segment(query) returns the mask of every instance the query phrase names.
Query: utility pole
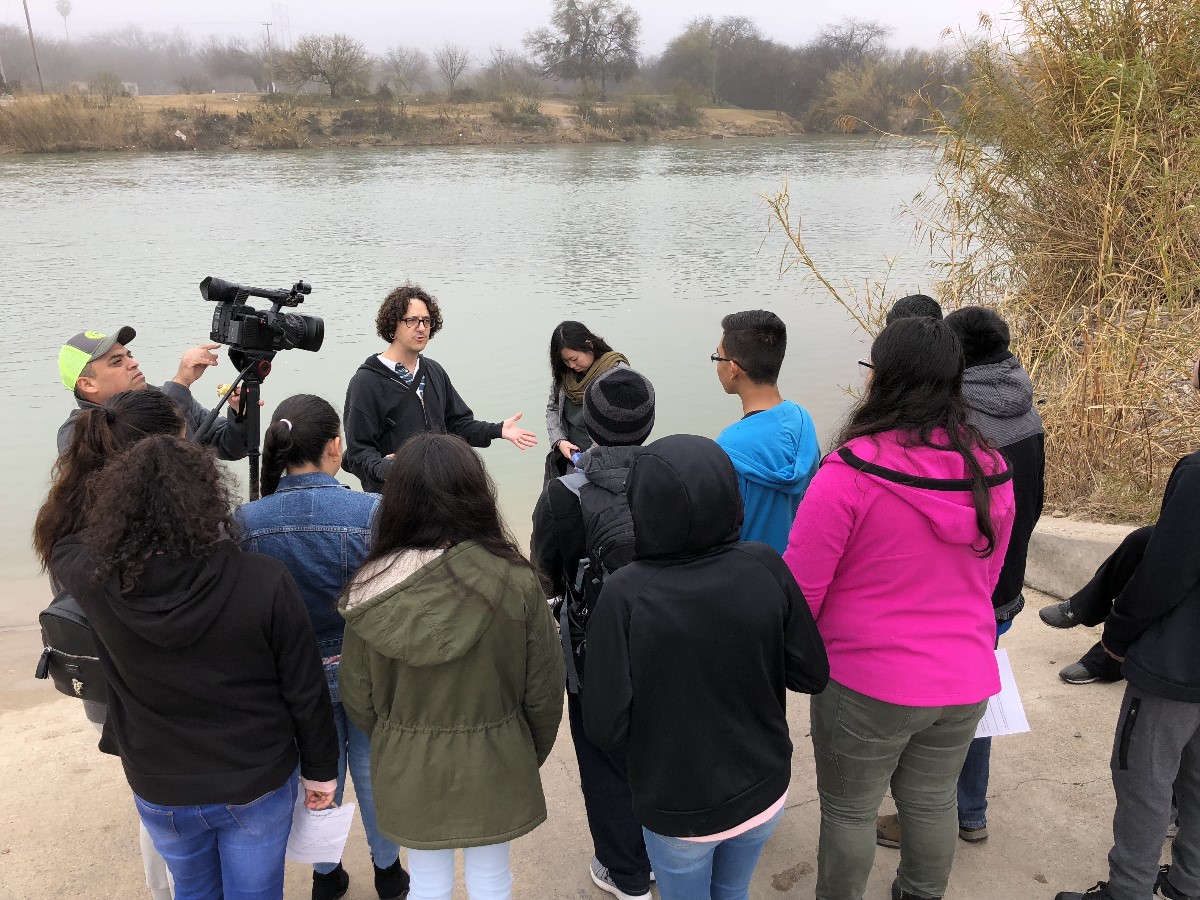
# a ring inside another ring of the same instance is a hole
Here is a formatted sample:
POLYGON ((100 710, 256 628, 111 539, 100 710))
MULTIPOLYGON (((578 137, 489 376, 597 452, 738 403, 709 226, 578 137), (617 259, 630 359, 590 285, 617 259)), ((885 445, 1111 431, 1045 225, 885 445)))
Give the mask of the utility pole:
POLYGON ((40 93, 45 94, 44 85, 37 55, 36 46, 32 29, 31 21, 28 4, 28 0, 23 0, 24 9, 33 58, 38 77, 40 93))
POLYGON ((274 93, 275 89, 273 71, 273 54, 270 29, 272 22, 263 22, 266 29, 266 44, 267 56, 268 78, 268 93, 274 93))
POLYGON ((3 66, 2 58, 0 58, 0 86, 7 85, 7 80, 3 66))

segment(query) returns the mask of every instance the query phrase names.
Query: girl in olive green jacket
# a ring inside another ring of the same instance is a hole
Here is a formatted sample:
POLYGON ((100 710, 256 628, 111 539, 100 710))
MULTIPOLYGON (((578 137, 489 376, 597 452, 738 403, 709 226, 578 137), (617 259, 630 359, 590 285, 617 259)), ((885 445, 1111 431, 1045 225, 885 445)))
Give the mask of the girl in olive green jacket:
POLYGON ((454 885, 454 848, 464 848, 467 888, 471 900, 507 900, 512 894, 507 842, 534 829, 547 817, 539 770, 551 751, 562 713, 563 664, 554 622, 540 580, 500 521, 493 485, 476 453, 456 436, 427 433, 410 438, 398 451, 384 488, 371 554, 341 600, 340 609, 347 622, 340 669, 341 700, 351 719, 371 736, 371 764, 380 832, 410 850, 411 900, 450 900, 454 885))

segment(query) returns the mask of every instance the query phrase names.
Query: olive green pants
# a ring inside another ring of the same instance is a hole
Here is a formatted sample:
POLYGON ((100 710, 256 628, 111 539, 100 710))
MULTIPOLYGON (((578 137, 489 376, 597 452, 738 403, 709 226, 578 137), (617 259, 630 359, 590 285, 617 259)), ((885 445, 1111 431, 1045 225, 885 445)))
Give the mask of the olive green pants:
POLYGON ((830 680, 824 692, 812 698, 810 712, 821 813, 816 900, 862 900, 875 856, 876 817, 890 783, 903 837, 898 879, 901 890, 919 897, 941 897, 947 885, 955 850, 958 826, 956 786, 965 756, 987 702, 941 707, 909 707, 878 701, 830 680))

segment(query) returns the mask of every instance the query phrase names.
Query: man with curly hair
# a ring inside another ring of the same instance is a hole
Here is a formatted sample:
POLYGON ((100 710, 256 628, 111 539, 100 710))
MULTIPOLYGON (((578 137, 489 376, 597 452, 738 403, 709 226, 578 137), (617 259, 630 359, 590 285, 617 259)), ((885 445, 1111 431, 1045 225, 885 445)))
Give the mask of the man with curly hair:
POLYGON ((500 423, 478 421, 453 386, 443 367, 422 353, 427 343, 442 329, 443 319, 436 299, 418 285, 408 281, 387 295, 376 316, 376 333, 389 344, 381 354, 369 356, 356 372, 348 386, 343 420, 346 446, 342 463, 344 470, 358 477, 365 491, 380 492, 391 466, 395 450, 409 437, 422 432, 453 433, 477 448, 487 447, 495 438, 503 438, 523 450, 537 445, 536 436, 517 425, 523 414, 519 412, 500 423))

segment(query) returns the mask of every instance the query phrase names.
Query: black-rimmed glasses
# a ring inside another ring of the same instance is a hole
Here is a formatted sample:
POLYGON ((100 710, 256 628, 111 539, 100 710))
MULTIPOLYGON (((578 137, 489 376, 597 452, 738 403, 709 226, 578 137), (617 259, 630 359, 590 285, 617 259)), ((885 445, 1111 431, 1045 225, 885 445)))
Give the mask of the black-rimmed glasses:
POLYGON ((409 328, 415 328, 419 325, 427 328, 431 326, 432 322, 432 318, 427 316, 425 317, 411 317, 401 318, 399 321, 409 328))
POLYGON ((874 370, 875 367, 873 363, 866 359, 859 359, 857 362, 859 366, 863 367, 870 370, 874 370))
POLYGON ((714 362, 724 362, 740 364, 737 360, 721 356, 717 352, 713 352, 710 356, 710 361, 714 362))

